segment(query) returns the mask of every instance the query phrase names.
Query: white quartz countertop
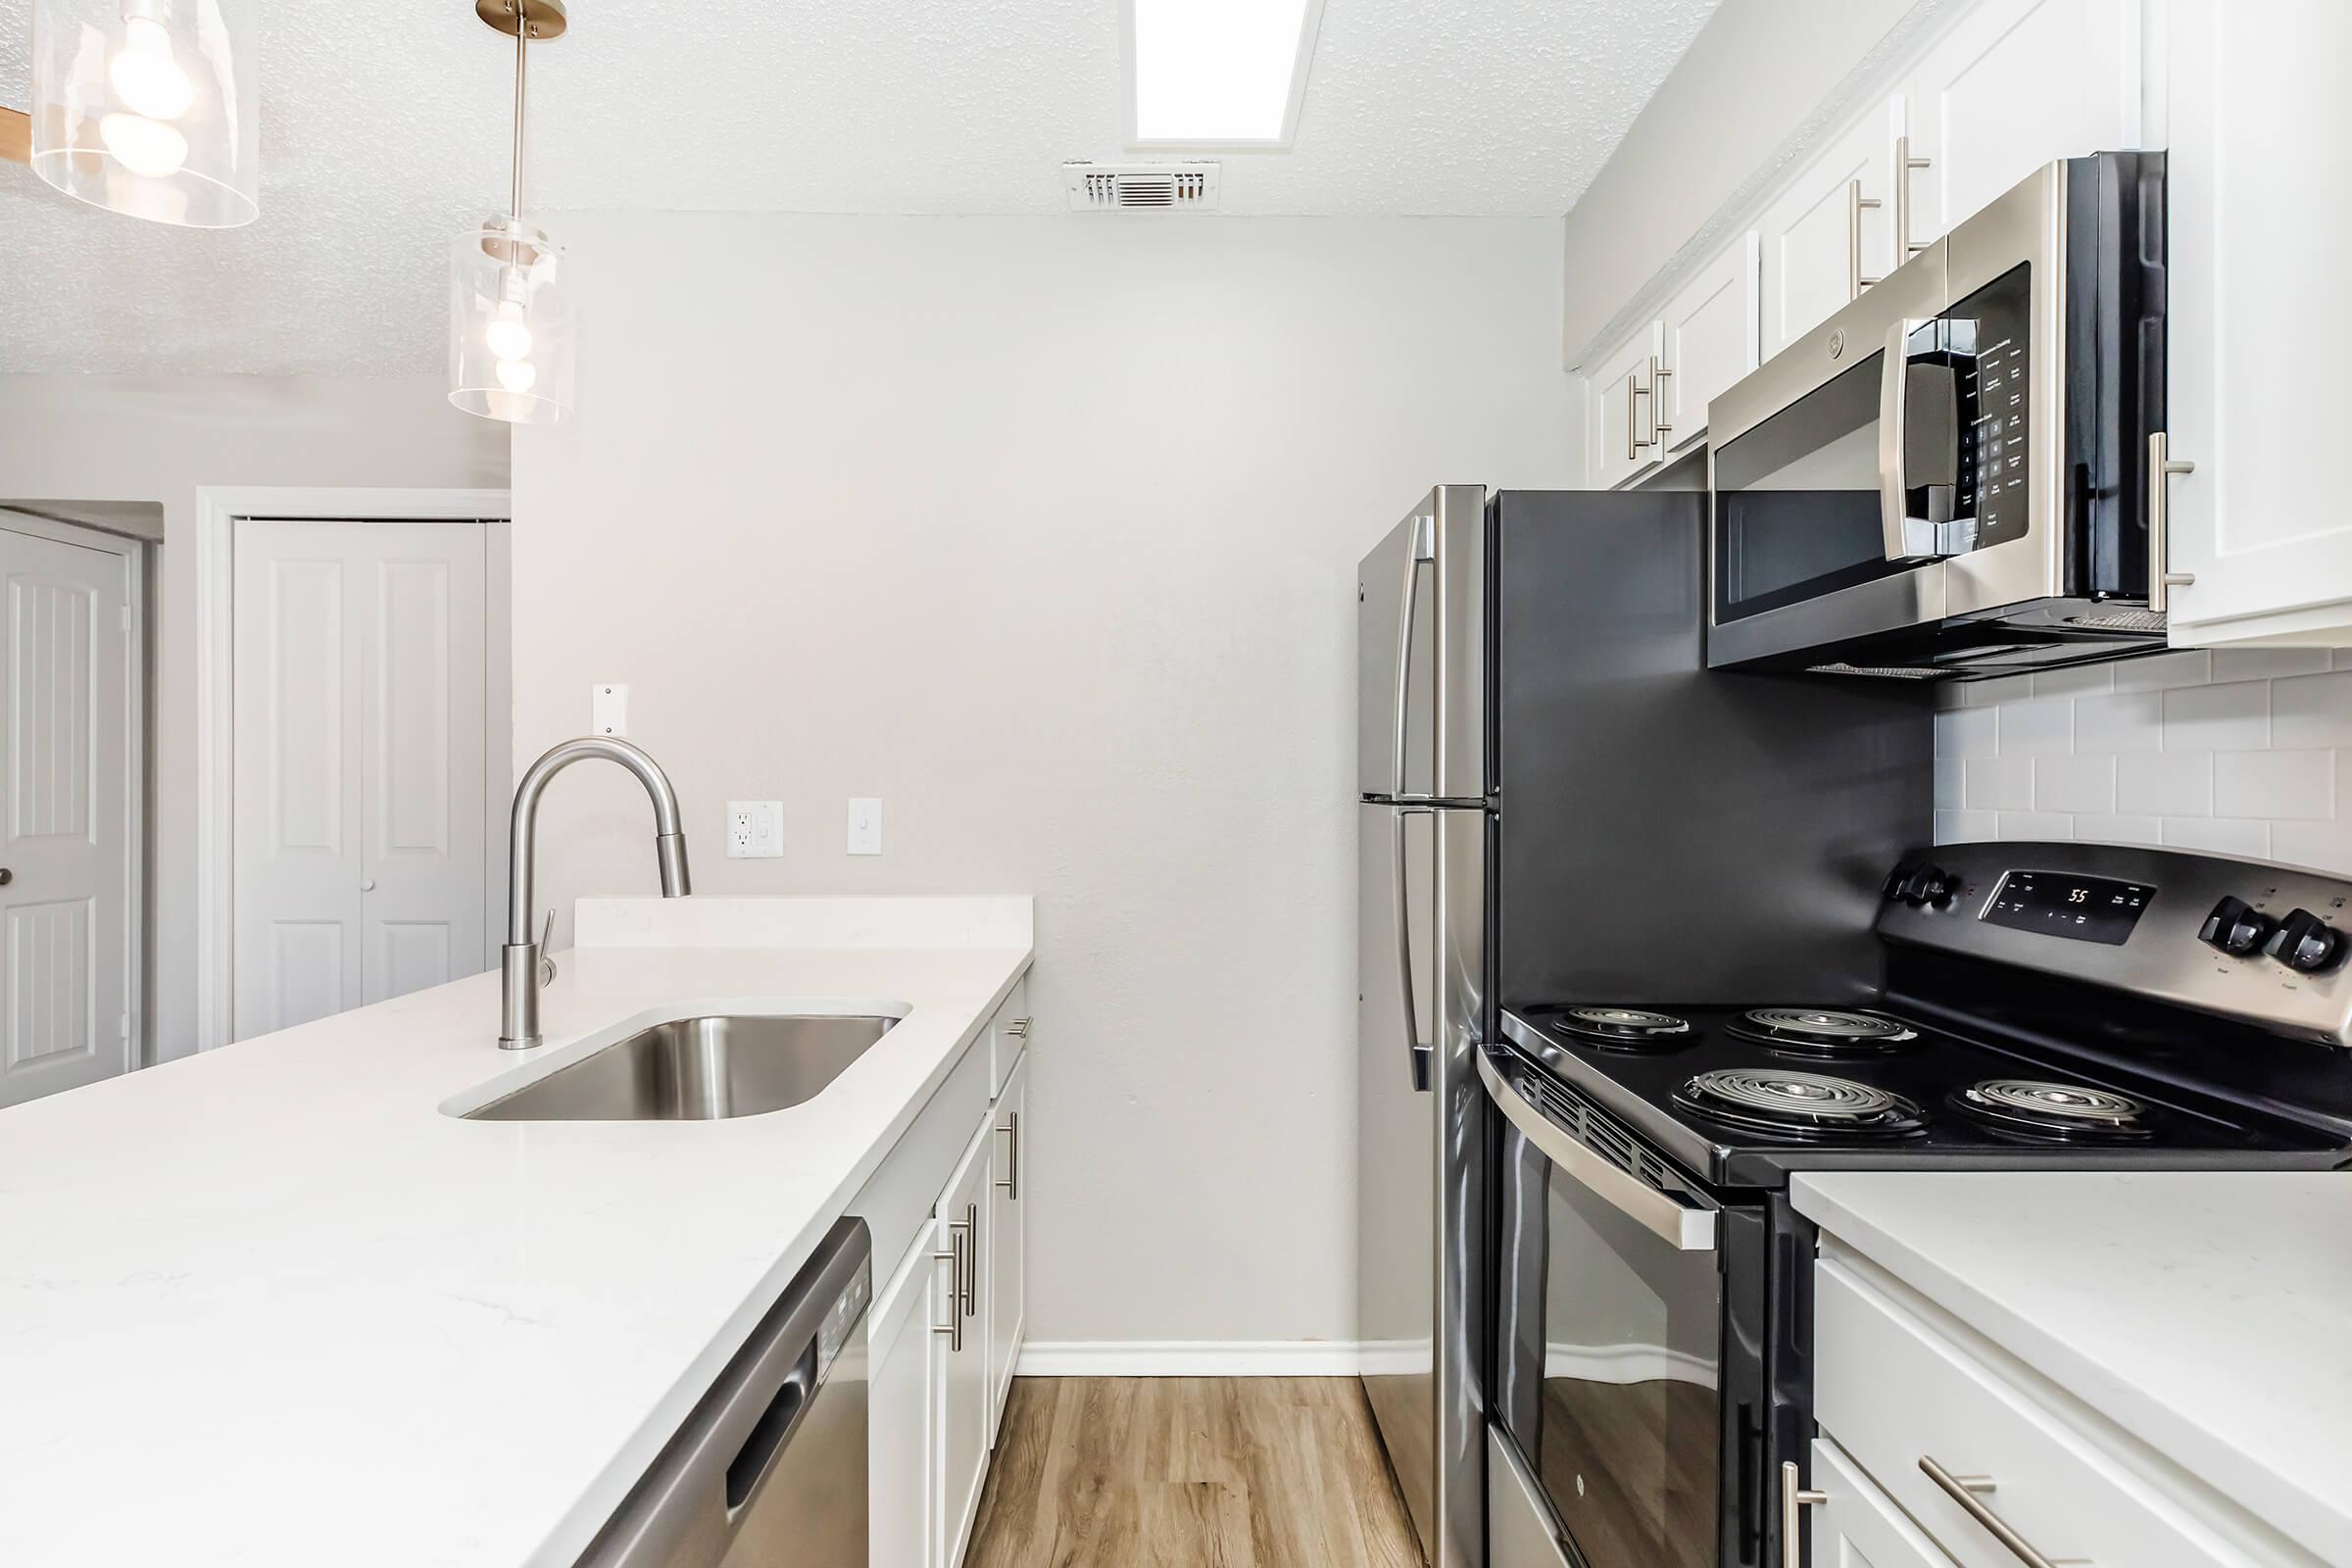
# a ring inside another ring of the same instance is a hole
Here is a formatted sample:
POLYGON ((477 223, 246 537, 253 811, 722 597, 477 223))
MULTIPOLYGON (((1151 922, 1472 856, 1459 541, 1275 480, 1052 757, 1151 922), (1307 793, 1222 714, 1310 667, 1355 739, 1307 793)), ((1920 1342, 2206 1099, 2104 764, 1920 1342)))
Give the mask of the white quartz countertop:
POLYGON ((497 1051, 498 977, 487 974, 0 1112, 0 1562, 15 1568, 427 1568, 570 1565, 1007 995, 1031 959, 1030 901, 1013 899, 582 901, 581 940, 544 999, 545 1047, 523 1054, 497 1051), (527 1123, 461 1121, 441 1109, 489 1100, 488 1080, 532 1076, 643 1023, 704 1011, 904 1011, 903 1020, 810 1102, 767 1115, 703 1123, 527 1123))
POLYGON ((1969 1173, 1920 1172, 1801 1174, 1794 1182, 1794 1204, 1823 1228, 2326 1562, 2352 1564, 2352 1173, 1969 1173))

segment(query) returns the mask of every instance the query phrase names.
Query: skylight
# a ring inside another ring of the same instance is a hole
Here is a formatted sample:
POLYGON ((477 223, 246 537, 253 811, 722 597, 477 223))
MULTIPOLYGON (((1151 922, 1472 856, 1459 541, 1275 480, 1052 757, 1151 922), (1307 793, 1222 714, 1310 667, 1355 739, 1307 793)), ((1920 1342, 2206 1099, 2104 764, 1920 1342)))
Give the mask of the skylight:
POLYGON ((1313 50, 1323 0, 1127 0, 1131 144, 1141 146, 1281 147, 1292 143, 1313 50))

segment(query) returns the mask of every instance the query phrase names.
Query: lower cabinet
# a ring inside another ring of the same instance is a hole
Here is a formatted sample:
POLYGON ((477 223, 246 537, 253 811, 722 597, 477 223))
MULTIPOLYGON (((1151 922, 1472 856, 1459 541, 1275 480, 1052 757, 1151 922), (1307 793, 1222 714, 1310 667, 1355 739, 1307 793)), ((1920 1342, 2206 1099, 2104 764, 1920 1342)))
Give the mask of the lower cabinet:
MULTIPOLYGON (((870 1568, 957 1568, 968 1544, 1025 1323, 1025 1201, 1028 1183, 1027 1054, 1012 1055, 1001 1086, 938 1197, 927 1224, 881 1293, 868 1318, 870 1568)), ((1013 1015, 1027 1021, 1024 1000, 1016 995, 975 1049, 988 1053, 1013 1015)))

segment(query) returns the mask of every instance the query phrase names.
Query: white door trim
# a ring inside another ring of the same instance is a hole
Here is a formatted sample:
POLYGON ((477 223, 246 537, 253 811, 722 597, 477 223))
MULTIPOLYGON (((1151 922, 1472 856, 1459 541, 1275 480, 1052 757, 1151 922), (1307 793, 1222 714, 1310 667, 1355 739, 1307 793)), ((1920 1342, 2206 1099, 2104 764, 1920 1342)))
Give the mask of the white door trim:
POLYGON ((145 906, 144 844, 146 839, 145 744, 148 721, 144 668, 147 612, 146 588, 146 540, 9 509, 0 509, 6 529, 121 557, 125 563, 128 627, 125 762, 128 772, 124 800, 127 951, 125 956, 125 1006, 130 1018, 125 1051, 125 1071, 136 1071, 148 1064, 152 1051, 145 1011, 144 972, 149 912, 145 906))
MULTIPOLYGON (((232 629, 234 523, 244 516, 289 521, 479 521, 491 524, 490 551, 488 742, 485 791, 490 809, 485 837, 489 883, 504 888, 506 780, 511 778, 510 594, 504 593, 512 510, 510 491, 494 489, 200 487, 197 492, 195 558, 197 577, 198 1050, 210 1051, 232 1039, 233 739, 232 629)), ((503 900, 488 927, 488 933, 503 932, 503 900)))

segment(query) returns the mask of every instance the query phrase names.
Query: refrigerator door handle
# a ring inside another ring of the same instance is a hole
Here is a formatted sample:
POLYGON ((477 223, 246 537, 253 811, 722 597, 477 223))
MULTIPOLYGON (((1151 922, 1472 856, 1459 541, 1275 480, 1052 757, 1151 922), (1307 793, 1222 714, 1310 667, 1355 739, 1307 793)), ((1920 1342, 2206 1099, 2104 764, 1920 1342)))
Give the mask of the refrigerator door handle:
POLYGON ((1422 515, 1413 519, 1413 529, 1401 583, 1394 726, 1394 796, 1402 798, 1414 793, 1408 789, 1408 714, 1416 614, 1423 564, 1435 564, 1434 518, 1422 515))
POLYGON ((1413 973, 1409 912, 1410 889, 1408 867, 1407 817, 1418 814, 1435 814, 1429 807, 1399 805, 1393 808, 1396 932, 1410 1083, 1414 1092, 1429 1093, 1435 1045, 1421 1040, 1419 1013, 1413 973))

